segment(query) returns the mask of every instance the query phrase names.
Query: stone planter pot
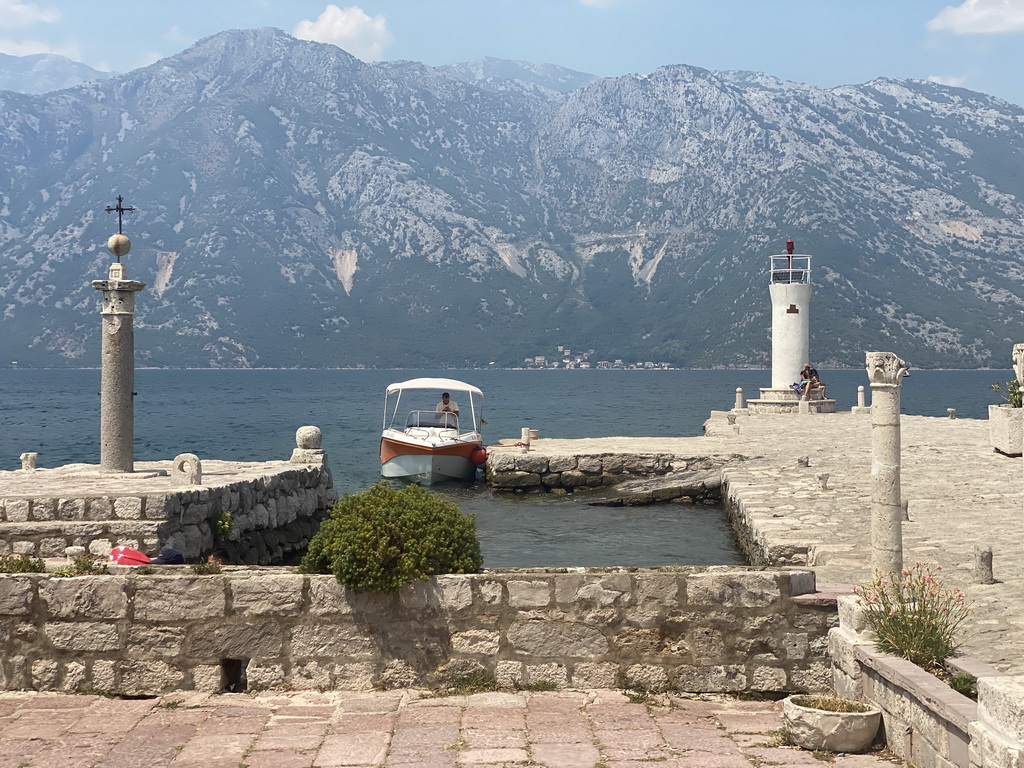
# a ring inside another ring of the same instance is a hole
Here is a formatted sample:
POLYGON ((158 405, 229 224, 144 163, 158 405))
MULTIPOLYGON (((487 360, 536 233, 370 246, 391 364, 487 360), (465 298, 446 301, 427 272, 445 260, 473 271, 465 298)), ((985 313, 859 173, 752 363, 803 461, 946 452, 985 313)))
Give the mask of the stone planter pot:
POLYGON ((1024 443, 1024 408, 1015 408, 1005 404, 989 405, 989 425, 990 439, 995 450, 1009 456, 1021 456, 1024 443))
POLYGON ((864 751, 870 747, 878 732, 881 721, 881 710, 875 709, 865 712, 834 712, 806 707, 797 704, 794 699, 814 698, 805 695, 787 697, 783 702, 783 717, 790 743, 807 750, 819 750, 824 749, 834 752, 856 753, 864 751))

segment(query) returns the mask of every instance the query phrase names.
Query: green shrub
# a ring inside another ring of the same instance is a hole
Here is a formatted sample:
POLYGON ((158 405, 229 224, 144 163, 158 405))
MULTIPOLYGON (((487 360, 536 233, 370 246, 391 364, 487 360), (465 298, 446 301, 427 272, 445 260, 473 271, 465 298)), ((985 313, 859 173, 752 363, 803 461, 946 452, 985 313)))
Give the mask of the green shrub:
POLYGON ((311 541, 300 570, 315 573, 333 573, 339 582, 356 591, 394 592, 415 579, 425 579, 434 574, 478 572, 483 567, 474 516, 463 514, 455 504, 414 484, 397 491, 383 481, 364 492, 345 496, 335 505, 311 541))
POLYGON ((972 675, 964 673, 960 673, 952 677, 949 683, 950 687, 959 693, 976 701, 978 696, 977 687, 977 679, 972 675))
POLYGON ((995 392, 1000 393, 1006 403, 1015 408, 1020 408, 1024 399, 1024 392, 1022 392, 1021 386, 1017 379, 1011 379, 1003 385, 998 383, 992 384, 990 389, 995 392))
POLYGON ((876 635, 878 648, 884 652, 892 653, 927 669, 941 668, 943 660, 951 656, 960 644, 956 639, 957 632, 969 614, 970 608, 961 590, 943 588, 938 574, 942 566, 934 566, 918 562, 911 568, 877 577, 868 586, 856 588, 860 603, 864 606, 867 623, 876 635))
POLYGON ((41 573, 45 572, 45 564, 41 559, 20 555, 0 555, 0 573, 41 573))

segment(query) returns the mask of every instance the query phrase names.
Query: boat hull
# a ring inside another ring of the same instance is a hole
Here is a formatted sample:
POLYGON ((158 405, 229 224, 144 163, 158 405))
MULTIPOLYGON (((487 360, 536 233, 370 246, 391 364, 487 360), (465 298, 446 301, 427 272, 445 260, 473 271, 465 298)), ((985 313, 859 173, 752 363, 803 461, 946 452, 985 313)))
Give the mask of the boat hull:
POLYGON ((476 475, 477 464, 473 462, 472 456, 482 445, 481 440, 448 442, 442 445, 428 445, 395 437, 383 436, 381 442, 381 475, 388 478, 404 479, 426 485, 449 480, 471 481, 476 475))

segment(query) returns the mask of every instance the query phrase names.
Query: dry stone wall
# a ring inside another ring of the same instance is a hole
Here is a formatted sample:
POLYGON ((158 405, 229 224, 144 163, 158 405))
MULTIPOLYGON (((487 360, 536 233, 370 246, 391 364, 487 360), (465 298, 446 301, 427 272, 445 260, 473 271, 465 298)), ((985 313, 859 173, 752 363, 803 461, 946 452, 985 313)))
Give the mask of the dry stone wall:
POLYGON ((63 497, 48 495, 46 483, 41 481, 37 495, 0 498, 0 554, 12 553, 46 558, 63 557, 68 546, 82 546, 94 554, 106 556, 114 546, 125 545, 149 552, 169 545, 179 550, 188 558, 196 558, 214 546, 214 522, 231 517, 230 531, 222 543, 228 550, 232 563, 263 564, 278 562, 291 552, 303 550, 337 497, 329 470, 324 463, 304 465, 276 462, 266 463, 267 470, 250 478, 218 483, 215 473, 208 474, 202 487, 183 487, 157 492, 146 492, 141 481, 137 491, 113 494, 102 490, 63 497))
POLYGON ((438 685, 476 675, 492 676, 503 685, 551 683, 561 687, 635 687, 692 691, 821 691, 830 685, 830 665, 825 642, 835 611, 801 604, 792 597, 815 590, 810 571, 726 567, 645 569, 514 570, 438 577, 409 585, 396 594, 352 593, 330 576, 304 575, 289 569, 227 568, 223 574, 199 576, 184 567, 165 567, 150 575, 126 568, 109 575, 63 578, 39 574, 0 575, 0 687, 10 690, 101 690, 136 695, 180 689, 219 690, 244 658, 250 688, 356 689, 438 685))

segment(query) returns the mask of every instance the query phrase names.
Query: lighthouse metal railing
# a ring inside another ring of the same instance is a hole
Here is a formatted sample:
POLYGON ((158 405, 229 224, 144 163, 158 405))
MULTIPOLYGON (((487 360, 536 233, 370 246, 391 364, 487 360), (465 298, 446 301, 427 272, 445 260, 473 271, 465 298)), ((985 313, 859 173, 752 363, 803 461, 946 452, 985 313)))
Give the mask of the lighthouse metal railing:
POLYGON ((770 257, 771 261, 770 280, 771 284, 810 284, 810 256, 800 256, 783 254, 770 257))

